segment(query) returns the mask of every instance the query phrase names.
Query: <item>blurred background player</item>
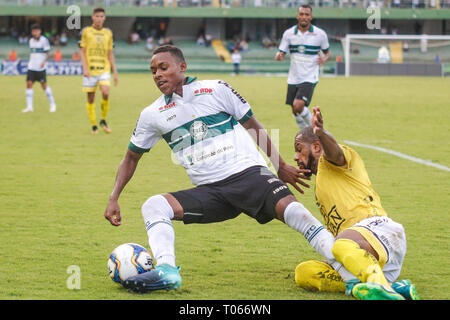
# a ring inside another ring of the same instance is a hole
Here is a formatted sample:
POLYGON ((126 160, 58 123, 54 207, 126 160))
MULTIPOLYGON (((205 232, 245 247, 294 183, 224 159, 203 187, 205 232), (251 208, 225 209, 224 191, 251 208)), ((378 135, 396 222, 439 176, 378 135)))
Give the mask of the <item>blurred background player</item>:
POLYGON ((311 5, 303 5, 299 7, 297 15, 298 24, 288 29, 284 32, 279 46, 279 50, 275 56, 275 60, 280 61, 284 59, 286 53, 290 52, 290 64, 287 82, 288 86, 286 100, 286 104, 291 106, 294 117, 300 129, 304 128, 311 125, 311 114, 308 109, 313 93, 315 87, 319 80, 319 66, 327 62, 330 56, 329 45, 327 34, 321 29, 311 24, 313 18, 311 5))
MULTIPOLYGON (((303 129, 295 138, 295 160, 301 169, 308 169, 316 175, 315 190, 316 200, 327 228, 336 238, 332 251, 337 260, 359 280, 349 278, 345 279, 353 296, 365 300, 389 300, 418 299, 415 289, 407 280, 391 285, 398 278, 406 252, 406 238, 403 226, 389 218, 381 205, 380 198, 373 188, 362 159, 354 150, 344 145, 339 145, 332 136, 324 129, 322 116, 319 107, 313 109, 312 126, 303 129)), ((344 291, 346 286, 331 266, 320 261, 307 261, 296 267, 295 280, 300 286, 326 291, 344 291), (325 284, 317 275, 330 275, 332 280, 325 284)))
POLYGON ((98 134, 98 129, 96 120, 95 101, 95 92, 98 85, 102 94, 101 107, 101 119, 99 124, 107 134, 112 130, 107 126, 106 118, 109 108, 109 99, 111 70, 112 68, 115 86, 118 81, 117 72, 113 50, 113 35, 111 30, 103 27, 106 17, 104 8, 94 8, 92 16, 92 26, 86 27, 82 30, 80 45, 80 56, 83 68, 83 92, 87 92, 87 101, 86 108, 91 122, 93 134, 98 134))
POLYGON ((50 104, 50 112, 56 112, 56 104, 50 86, 47 85, 46 74, 46 63, 49 58, 49 54, 51 47, 48 39, 41 35, 42 31, 41 27, 37 24, 31 26, 31 32, 32 36, 29 41, 30 53, 26 82, 26 101, 27 107, 21 111, 25 113, 34 111, 33 100, 33 83, 36 81, 40 82, 42 88, 46 94, 50 104))

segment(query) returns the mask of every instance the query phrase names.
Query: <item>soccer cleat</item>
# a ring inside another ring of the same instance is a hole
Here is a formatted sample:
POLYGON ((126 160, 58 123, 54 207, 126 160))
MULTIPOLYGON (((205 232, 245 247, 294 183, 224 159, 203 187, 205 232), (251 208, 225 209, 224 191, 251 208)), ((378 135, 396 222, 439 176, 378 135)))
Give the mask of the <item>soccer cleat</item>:
POLYGON ((131 277, 127 279, 122 283, 125 288, 132 291, 140 293, 145 293, 157 290, 171 290, 176 289, 181 286, 182 280, 179 274, 180 267, 174 267, 167 264, 162 264, 155 267, 155 268, 147 272, 131 277))
POLYGON ((357 284, 361 283, 359 279, 350 279, 352 280, 345 281, 345 287, 346 285, 345 294, 351 296, 352 296, 353 287, 357 284))
POLYGON ((353 296, 358 299, 363 300, 405 300, 405 298, 400 294, 394 291, 391 291, 387 289, 380 284, 372 283, 359 283, 354 285, 352 291, 353 296))
POLYGON ((31 107, 27 107, 21 111, 23 112, 21 113, 25 113, 32 112, 35 110, 31 107))
POLYGON ((56 112, 56 104, 55 106, 54 104, 50 106, 50 110, 49 110, 51 113, 56 112))
POLYGON ((410 280, 406 279, 407 280, 402 280, 392 283, 392 287, 396 292, 400 294, 407 300, 420 300, 414 284, 411 284, 410 280))
POLYGON ((99 124, 103 129, 106 133, 111 133, 112 131, 108 126, 105 120, 103 119, 101 119, 99 124))
POLYGON ((98 128, 95 124, 93 127, 92 125, 92 134, 98 134, 98 128))

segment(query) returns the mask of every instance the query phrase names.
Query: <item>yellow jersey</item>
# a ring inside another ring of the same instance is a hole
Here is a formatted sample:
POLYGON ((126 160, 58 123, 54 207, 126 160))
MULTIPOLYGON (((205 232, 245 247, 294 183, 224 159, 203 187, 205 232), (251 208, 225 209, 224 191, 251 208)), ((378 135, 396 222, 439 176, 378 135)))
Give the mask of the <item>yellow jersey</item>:
POLYGON ((335 236, 345 229, 351 227, 356 223, 369 217, 376 216, 388 216, 382 207, 380 199, 378 195, 374 190, 372 186, 363 161, 356 151, 344 145, 340 145, 343 151, 346 162, 346 166, 336 166, 325 159, 322 154, 319 160, 315 186, 315 195, 317 204, 324 219, 325 224, 328 230, 335 236))
POLYGON ((91 76, 98 76, 106 72, 110 73, 111 67, 110 62, 108 56, 108 52, 113 49, 113 35, 111 30, 107 28, 103 28, 98 30, 91 26, 83 28, 81 36, 80 47, 86 49, 86 60, 88 69, 91 76))

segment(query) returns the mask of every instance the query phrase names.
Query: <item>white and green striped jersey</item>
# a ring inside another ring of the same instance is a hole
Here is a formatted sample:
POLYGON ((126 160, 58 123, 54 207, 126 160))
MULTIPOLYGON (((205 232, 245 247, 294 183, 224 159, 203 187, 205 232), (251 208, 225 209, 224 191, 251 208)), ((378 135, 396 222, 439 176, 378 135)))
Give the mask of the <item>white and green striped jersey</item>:
POLYGON ((47 53, 50 51, 51 47, 48 39, 42 35, 36 40, 33 36, 29 41, 30 53, 30 57, 28 65, 28 70, 37 71, 41 71, 45 70, 45 66, 41 67, 42 62, 46 61, 47 53))
POLYGON ((129 144, 129 150, 140 153, 148 152, 160 139, 164 139, 172 150, 174 160, 186 169, 193 185, 199 185, 219 181, 252 166, 267 166, 263 157, 259 152, 252 138, 241 124, 248 120, 252 115, 251 107, 241 95, 223 80, 206 80, 198 81, 194 78, 188 77, 181 96, 175 93, 171 96, 162 95, 153 103, 142 111, 129 144))
POLYGON ((329 49, 329 44, 327 35, 323 30, 315 26, 311 25, 308 31, 303 33, 299 30, 297 24, 284 32, 278 50, 290 54, 290 66, 287 80, 288 84, 299 84, 304 82, 317 83, 319 80, 319 74, 318 55, 320 51, 327 52, 329 49))

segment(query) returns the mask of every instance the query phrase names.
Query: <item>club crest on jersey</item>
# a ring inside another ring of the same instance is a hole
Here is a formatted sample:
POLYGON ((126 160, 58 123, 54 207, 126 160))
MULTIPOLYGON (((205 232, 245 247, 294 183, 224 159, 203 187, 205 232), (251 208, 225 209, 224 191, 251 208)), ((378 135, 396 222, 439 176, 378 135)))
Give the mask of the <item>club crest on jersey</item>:
POLYGON ((300 53, 304 53, 305 51, 305 46, 301 45, 298 47, 298 52, 300 53))
POLYGON ((198 89, 194 91, 194 96, 207 95, 211 95, 213 91, 213 89, 209 88, 200 88, 202 89, 198 89))
POLYGON ((172 108, 175 107, 175 102, 173 102, 169 104, 164 106, 159 107, 158 110, 159 112, 163 112, 172 108))
POLYGON ((195 121, 191 124, 190 129, 190 133, 191 137, 195 140, 200 140, 204 139, 207 134, 208 130, 208 128, 206 124, 204 122, 200 121, 195 121))

